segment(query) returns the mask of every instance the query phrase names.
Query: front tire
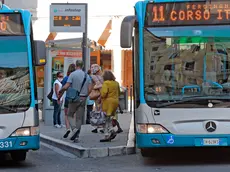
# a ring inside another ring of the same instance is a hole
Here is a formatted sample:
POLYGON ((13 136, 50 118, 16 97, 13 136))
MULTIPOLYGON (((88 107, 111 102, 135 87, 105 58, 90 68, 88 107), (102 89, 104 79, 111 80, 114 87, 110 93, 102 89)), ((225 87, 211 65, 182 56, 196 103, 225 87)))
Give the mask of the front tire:
POLYGON ((142 148, 141 151, 141 155, 144 157, 159 158, 161 154, 161 152, 159 148, 142 148))
POLYGON ((141 153, 142 157, 151 157, 152 155, 151 154, 151 150, 149 149, 141 149, 141 153))
POLYGON ((14 151, 16 152, 11 152, 11 157, 13 161, 20 162, 27 160, 26 159, 27 152, 25 151, 14 151))

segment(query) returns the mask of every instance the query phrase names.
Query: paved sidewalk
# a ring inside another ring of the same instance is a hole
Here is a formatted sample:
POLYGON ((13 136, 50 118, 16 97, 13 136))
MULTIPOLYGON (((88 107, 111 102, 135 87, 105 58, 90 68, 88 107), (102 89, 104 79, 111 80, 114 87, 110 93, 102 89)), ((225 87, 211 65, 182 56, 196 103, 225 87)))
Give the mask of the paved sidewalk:
POLYGON ((74 143, 68 139, 64 139, 63 136, 66 130, 65 128, 58 129, 52 126, 45 126, 43 122, 40 122, 41 139, 42 141, 53 145, 63 149, 70 152, 74 153, 79 157, 100 157, 118 155, 129 154, 134 153, 135 150, 133 146, 127 146, 127 143, 131 142, 130 141, 129 139, 130 135, 129 130, 130 132, 130 125, 132 118, 132 114, 128 113, 123 113, 125 114, 119 114, 118 116, 119 122, 123 131, 123 132, 118 134, 116 138, 110 142, 102 143, 100 141, 104 136, 98 129, 98 133, 92 133, 91 130, 94 129, 91 125, 83 125, 81 130, 79 143, 74 143))

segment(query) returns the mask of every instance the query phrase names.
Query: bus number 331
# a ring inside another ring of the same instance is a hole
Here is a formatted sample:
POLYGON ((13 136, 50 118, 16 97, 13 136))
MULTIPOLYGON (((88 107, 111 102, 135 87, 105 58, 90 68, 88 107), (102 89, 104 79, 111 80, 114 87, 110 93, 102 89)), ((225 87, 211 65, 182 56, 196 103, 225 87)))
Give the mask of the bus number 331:
POLYGON ((13 145, 12 141, 2 141, 4 142, 0 142, 0 149, 13 147, 13 145))

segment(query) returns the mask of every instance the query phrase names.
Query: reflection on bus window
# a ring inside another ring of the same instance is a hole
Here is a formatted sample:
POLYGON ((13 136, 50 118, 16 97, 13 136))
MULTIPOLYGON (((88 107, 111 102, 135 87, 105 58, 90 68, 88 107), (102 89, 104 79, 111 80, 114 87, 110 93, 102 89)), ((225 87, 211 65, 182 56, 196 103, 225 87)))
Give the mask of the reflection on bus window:
POLYGON ((144 77, 145 85, 145 97, 147 101, 162 100, 180 99, 182 95, 182 89, 185 87, 190 86, 191 89, 186 89, 182 96, 187 96, 202 95, 197 88, 203 88, 208 85, 210 92, 205 94, 211 95, 216 94, 227 95, 230 91, 230 87, 225 87, 226 83, 230 83, 230 58, 228 55, 230 51, 230 39, 223 38, 191 37, 171 37, 163 36, 155 35, 153 30, 151 33, 148 29, 144 29, 144 60, 145 68, 144 66, 145 78, 144 77), (216 91, 213 91, 215 83, 223 84, 223 88, 216 91))
POLYGON ((6 37, 0 37, 0 45, 1 43, 0 50, 0 114, 16 112, 22 112, 27 110, 30 106, 30 88, 29 69, 28 64, 27 47, 26 36, 8 36, 6 37))

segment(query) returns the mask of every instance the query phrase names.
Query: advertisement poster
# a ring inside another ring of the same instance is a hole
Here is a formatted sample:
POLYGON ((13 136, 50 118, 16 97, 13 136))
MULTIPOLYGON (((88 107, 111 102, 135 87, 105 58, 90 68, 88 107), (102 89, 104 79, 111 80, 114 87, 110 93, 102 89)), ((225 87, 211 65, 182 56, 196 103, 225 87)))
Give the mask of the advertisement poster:
POLYGON ((52 85, 56 79, 56 75, 58 72, 62 72, 63 74, 64 70, 64 57, 59 56, 56 56, 52 57, 52 85))
MULTIPOLYGON (((64 74, 64 78, 67 74, 68 68, 70 64, 74 63, 75 65, 76 61, 77 60, 82 59, 82 51, 80 50, 55 50, 51 52, 52 58, 52 86, 50 87, 53 87, 53 84, 56 79, 57 79, 56 76, 58 72, 62 72, 64 74)), ((52 106, 52 103, 49 104, 52 106)))
POLYGON ((43 89, 44 85, 44 66, 37 66, 36 69, 36 77, 37 87, 42 87, 43 89))
POLYGON ((62 51, 62 55, 63 54, 65 53, 64 58, 65 56, 64 61, 64 76, 68 75, 67 74, 68 68, 70 64, 76 64, 76 60, 81 60, 82 58, 82 52, 80 51, 65 51, 67 52, 63 51, 65 52, 62 51))

